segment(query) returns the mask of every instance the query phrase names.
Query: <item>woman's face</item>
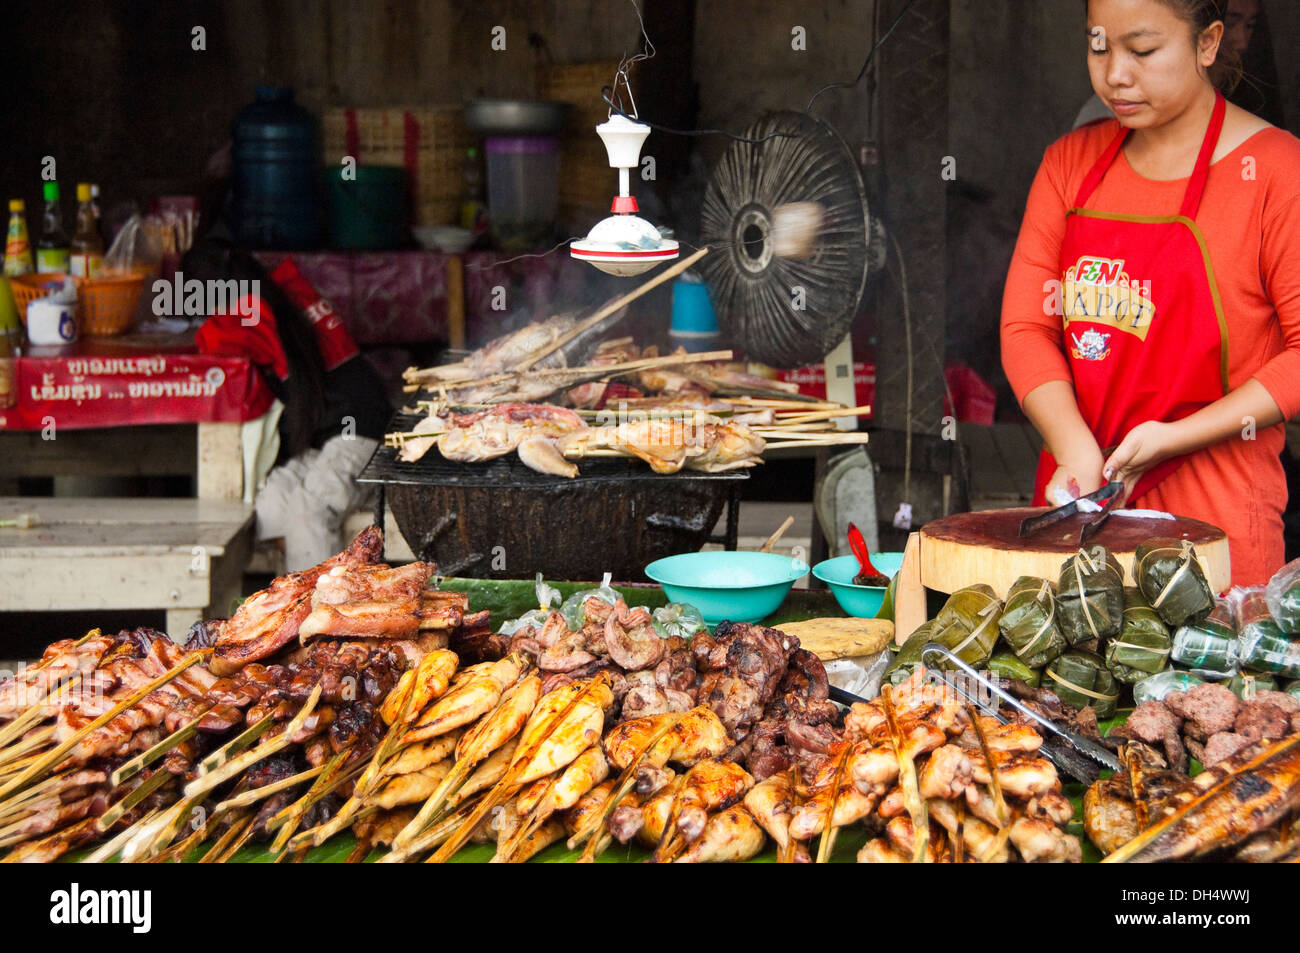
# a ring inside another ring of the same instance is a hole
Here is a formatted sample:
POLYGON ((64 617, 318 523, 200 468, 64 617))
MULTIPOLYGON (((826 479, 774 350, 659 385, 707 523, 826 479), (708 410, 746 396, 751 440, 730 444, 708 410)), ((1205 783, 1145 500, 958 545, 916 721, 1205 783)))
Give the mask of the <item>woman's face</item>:
POLYGON ((1184 112, 1204 90, 1207 81, 1206 70, 1214 63, 1224 27, 1217 23, 1194 41, 1191 26, 1160 0, 1090 0, 1088 7, 1088 64, 1094 90, 1126 127, 1134 129, 1158 128, 1184 112))
POLYGON ((1225 17, 1225 44, 1239 55, 1244 55, 1249 47, 1254 33, 1257 28, 1260 14, 1260 0, 1230 0, 1225 17))

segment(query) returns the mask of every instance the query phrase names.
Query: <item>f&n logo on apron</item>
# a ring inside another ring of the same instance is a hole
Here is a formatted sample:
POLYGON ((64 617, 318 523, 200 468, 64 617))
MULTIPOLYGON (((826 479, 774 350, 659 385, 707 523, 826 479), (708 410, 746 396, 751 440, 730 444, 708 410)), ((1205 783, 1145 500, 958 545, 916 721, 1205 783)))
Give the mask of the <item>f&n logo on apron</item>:
MULTIPOLYGON (((1133 279, 1124 269, 1125 261, 1083 254, 1074 265, 1067 268, 1062 282, 1064 319, 1067 330, 1072 323, 1084 322, 1132 335, 1144 343, 1156 315, 1156 308, 1151 298, 1150 283, 1133 279)), ((1109 341, 1112 335, 1095 327, 1070 336, 1074 343, 1074 358, 1092 361, 1104 360, 1110 353, 1109 341)))

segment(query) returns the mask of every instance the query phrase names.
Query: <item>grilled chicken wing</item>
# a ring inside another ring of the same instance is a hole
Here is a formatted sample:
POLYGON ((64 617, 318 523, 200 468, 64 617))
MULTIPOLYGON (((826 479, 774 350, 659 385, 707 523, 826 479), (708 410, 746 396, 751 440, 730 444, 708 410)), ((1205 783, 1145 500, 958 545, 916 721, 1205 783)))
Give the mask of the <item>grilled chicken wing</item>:
POLYGON ((515 778, 516 784, 523 785, 567 766, 583 752, 599 741, 604 724, 605 714, 613 705, 613 693, 606 681, 593 685, 585 681, 573 682, 555 689, 540 700, 520 735, 517 757, 530 759, 515 778), (585 695, 552 727, 560 713, 585 689, 585 695))
POLYGON ((403 737, 407 743, 424 740, 470 724, 496 707, 506 689, 517 681, 526 664, 520 655, 511 654, 487 667, 484 671, 451 688, 423 713, 413 729, 403 737))
POLYGON ((390 725, 397 719, 402 707, 406 703, 408 721, 415 719, 429 704, 442 696, 447 690, 459 663, 457 655, 449 650, 436 650, 426 654, 414 668, 402 673, 397 685, 388 695, 380 707, 380 714, 386 724, 390 725), (414 682, 413 696, 408 704, 405 697, 414 682))
POLYGON ((742 806, 733 806, 710 816, 699 838, 692 842, 676 859, 677 863, 735 862, 746 860, 756 855, 762 848, 765 842, 765 834, 755 819, 742 806))

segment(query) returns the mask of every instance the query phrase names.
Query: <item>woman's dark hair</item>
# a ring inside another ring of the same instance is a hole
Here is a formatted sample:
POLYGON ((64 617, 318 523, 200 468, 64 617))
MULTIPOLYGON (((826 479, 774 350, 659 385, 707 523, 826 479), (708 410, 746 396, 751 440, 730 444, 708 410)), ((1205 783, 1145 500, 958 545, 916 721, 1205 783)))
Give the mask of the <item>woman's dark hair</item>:
POLYGON ((325 371, 310 319, 294 304, 252 254, 210 234, 186 254, 181 267, 186 276, 206 280, 257 281, 261 298, 273 313, 289 371, 288 380, 280 382, 272 372, 266 375, 271 389, 284 404, 279 429, 282 440, 280 460, 291 458, 311 447, 326 406, 325 371))

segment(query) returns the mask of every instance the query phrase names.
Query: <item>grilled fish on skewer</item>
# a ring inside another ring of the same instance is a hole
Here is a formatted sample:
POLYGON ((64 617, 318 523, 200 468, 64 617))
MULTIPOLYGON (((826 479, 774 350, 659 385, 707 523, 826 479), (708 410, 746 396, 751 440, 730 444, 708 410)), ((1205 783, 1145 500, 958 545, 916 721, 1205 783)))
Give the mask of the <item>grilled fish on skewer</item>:
POLYGON ((425 740, 469 724, 496 707, 504 691, 517 681, 526 664, 522 656, 514 653, 487 667, 481 672, 461 683, 453 686, 424 713, 404 738, 405 744, 425 740))

